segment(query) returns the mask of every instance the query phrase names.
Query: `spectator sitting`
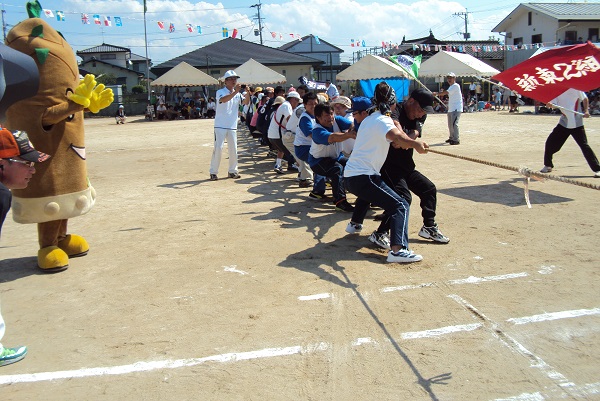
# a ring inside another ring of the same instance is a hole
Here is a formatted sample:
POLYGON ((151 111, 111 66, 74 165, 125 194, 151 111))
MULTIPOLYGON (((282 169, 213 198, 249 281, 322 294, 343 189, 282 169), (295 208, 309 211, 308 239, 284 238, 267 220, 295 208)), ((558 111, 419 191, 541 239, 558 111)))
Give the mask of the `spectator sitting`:
POLYGON ((206 114, 207 118, 214 118, 215 116, 216 110, 216 106, 215 99, 212 97, 210 97, 208 102, 207 105, 207 109, 206 114))
POLYGON ((161 120, 166 119, 167 115, 167 108, 165 104, 164 103, 157 105, 157 109, 156 111, 157 115, 157 119, 161 120))
POLYGON ((119 124, 124 124, 126 117, 124 110, 124 106, 120 104, 115 114, 116 123, 119 124))

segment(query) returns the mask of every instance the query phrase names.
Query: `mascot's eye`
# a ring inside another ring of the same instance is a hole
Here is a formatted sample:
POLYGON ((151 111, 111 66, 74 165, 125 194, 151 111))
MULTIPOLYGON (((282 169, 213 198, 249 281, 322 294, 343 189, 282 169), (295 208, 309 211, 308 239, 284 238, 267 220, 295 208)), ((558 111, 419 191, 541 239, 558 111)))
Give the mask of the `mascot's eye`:
POLYGON ((66 120, 68 121, 66 122, 69 122, 73 120, 74 118, 74 114, 70 115, 69 115, 66 120))

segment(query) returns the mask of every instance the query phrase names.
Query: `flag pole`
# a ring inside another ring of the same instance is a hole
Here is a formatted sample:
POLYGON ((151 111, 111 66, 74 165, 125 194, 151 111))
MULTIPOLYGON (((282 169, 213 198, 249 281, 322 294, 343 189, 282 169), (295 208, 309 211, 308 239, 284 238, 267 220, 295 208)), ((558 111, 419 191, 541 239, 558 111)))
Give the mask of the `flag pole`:
MULTIPOLYGON (((143 0, 144 14, 144 29, 145 47, 146 69, 146 79, 147 95, 148 105, 152 104, 151 103, 150 81, 149 70, 148 48, 147 39, 146 16, 147 9, 146 0, 143 0)), ((152 121, 153 117, 152 113, 149 113, 149 120, 152 121)))
MULTIPOLYGON (((476 76, 477 79, 490 83, 502 88, 507 89, 512 91, 512 89, 500 84, 484 78, 482 77, 476 76)), ((561 106, 556 105, 549 103, 553 106, 552 107, 567 111, 576 114, 584 116, 586 114, 572 110, 570 110, 561 106)))

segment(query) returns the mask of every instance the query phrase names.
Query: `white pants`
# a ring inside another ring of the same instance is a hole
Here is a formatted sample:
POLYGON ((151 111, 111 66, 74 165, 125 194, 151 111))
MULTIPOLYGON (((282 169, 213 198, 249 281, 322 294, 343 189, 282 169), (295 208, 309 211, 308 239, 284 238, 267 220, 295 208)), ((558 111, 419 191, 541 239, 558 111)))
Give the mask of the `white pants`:
POLYGON ((237 134, 235 129, 214 128, 215 142, 209 172, 211 174, 218 174, 218 172, 225 140, 227 139, 229 155, 229 166, 228 173, 238 173, 237 137, 237 134))

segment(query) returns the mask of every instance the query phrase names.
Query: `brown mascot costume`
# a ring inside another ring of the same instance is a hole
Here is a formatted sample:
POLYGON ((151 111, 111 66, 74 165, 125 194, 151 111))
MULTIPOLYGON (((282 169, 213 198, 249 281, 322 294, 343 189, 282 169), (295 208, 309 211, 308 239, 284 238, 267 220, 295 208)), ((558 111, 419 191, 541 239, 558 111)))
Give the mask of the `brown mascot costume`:
POLYGON ((38 265, 44 272, 54 272, 66 269, 69 263, 69 258, 86 255, 89 249, 88 243, 82 236, 67 233, 68 219, 87 213, 94 205, 96 194, 87 177, 84 137, 84 108, 95 113, 113 103, 113 93, 101 84, 97 85, 93 75, 88 75, 81 81, 74 52, 62 35, 39 17, 43 8, 37 1, 27 3, 27 10, 30 18, 19 23, 9 32, 5 42, 8 46, 32 57, 38 66, 40 77, 39 90, 35 96, 15 103, 7 111, 7 128, 27 131, 35 149, 53 156, 48 162, 40 164, 27 189, 13 191, 13 219, 19 223, 37 223, 40 249, 38 253, 38 265))

